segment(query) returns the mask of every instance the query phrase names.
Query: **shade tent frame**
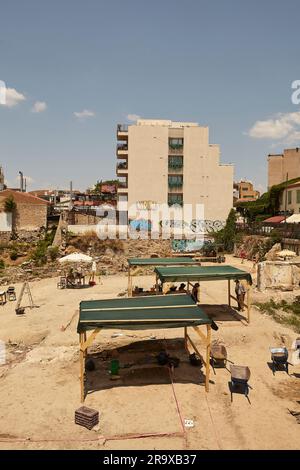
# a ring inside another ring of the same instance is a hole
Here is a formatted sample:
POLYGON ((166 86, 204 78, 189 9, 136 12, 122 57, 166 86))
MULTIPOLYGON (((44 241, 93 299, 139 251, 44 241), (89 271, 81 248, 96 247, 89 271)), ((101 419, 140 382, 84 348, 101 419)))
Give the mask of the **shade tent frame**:
POLYGON ((155 267, 162 266, 174 266, 193 265, 197 265, 197 266, 201 265, 201 262, 195 260, 191 257, 187 257, 183 258, 179 257, 167 257, 165 258, 130 258, 127 260, 128 264, 128 296, 132 297, 133 292, 132 283, 133 274, 132 276, 132 268, 140 266, 147 267, 151 266, 155 267))
POLYGON ((193 266, 188 268, 180 267, 165 267, 163 268, 159 267, 155 268, 156 280, 156 292, 158 292, 158 281, 160 280, 163 285, 166 282, 187 282, 188 292, 190 285, 193 286, 192 281, 204 281, 227 280, 228 282, 227 290, 228 296, 228 304, 231 308, 231 301, 232 299, 238 302, 238 298, 231 294, 231 281, 236 279, 240 280, 243 279, 247 280, 248 286, 246 293, 246 301, 245 305, 247 309, 247 322, 250 323, 251 297, 252 276, 246 271, 244 271, 229 265, 219 266, 220 267, 212 266, 193 266))
POLYGON ((85 363, 89 348, 98 334, 104 329, 109 329, 113 328, 122 329, 138 329, 183 328, 185 349, 189 352, 189 345, 201 357, 206 369, 205 380, 205 391, 209 392, 210 360, 211 338, 211 321, 202 309, 193 301, 189 295, 183 294, 176 294, 174 295, 146 296, 142 297, 123 299, 110 299, 98 301, 89 301, 81 302, 80 307, 79 321, 77 329, 79 336, 80 358, 80 388, 81 402, 83 403, 85 399, 85 363), (197 334, 200 339, 204 342, 206 351, 205 358, 202 356, 194 342, 188 333, 188 328, 192 328, 197 334), (206 335, 199 328, 203 326, 206 326, 206 335), (89 335, 87 331, 92 331, 89 335))

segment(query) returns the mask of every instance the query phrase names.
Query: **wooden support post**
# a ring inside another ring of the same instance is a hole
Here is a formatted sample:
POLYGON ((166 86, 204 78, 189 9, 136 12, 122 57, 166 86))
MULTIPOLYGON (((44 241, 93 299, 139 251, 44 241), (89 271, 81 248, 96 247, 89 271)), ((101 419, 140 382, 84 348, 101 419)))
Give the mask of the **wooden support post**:
MULTIPOLYGON (((83 336, 84 343, 86 343, 87 339, 87 333, 85 332, 84 331, 83 336)), ((88 357, 87 356, 87 348, 85 348, 84 353, 84 358, 88 357)))
POLYGON ((207 325, 207 336, 206 355, 206 371, 205 388, 207 393, 209 390, 209 383, 210 365, 210 358, 211 340, 211 326, 209 325, 207 325))
POLYGON ((132 297, 132 279, 131 272, 131 268, 129 265, 128 272, 128 297, 132 297))
POLYGON ((156 275, 155 288, 156 294, 159 294, 159 289, 158 280, 159 278, 157 272, 156 275))
POLYGON ((184 340, 185 350, 188 351, 187 335, 187 327, 184 327, 184 340))
POLYGON ((83 403, 85 398, 85 361, 83 345, 84 340, 84 336, 81 332, 79 336, 80 340, 80 376, 81 396, 81 403, 83 403))
POLYGON ((190 283, 191 282, 187 281, 187 292, 190 293, 190 283))
POLYGON ((228 305, 231 306, 231 293, 230 286, 231 288, 230 283, 230 279, 228 279, 228 305))
POLYGON ((251 288, 249 284, 249 289, 248 287, 246 296, 247 302, 247 321, 249 325, 250 322, 250 317, 251 301, 251 288))

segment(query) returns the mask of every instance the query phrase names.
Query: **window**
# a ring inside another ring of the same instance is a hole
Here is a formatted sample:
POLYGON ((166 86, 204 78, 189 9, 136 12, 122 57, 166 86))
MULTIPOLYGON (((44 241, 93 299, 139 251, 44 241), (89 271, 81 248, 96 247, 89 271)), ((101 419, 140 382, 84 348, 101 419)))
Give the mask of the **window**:
POLYGON ((183 156, 179 156, 175 155, 177 156, 169 156, 168 163, 169 170, 171 170, 183 168, 183 156))
POLYGON ((296 193, 297 202, 299 205, 300 201, 300 190, 297 190, 296 193))
POLYGON ((288 204, 291 204, 292 202, 292 191, 288 191, 288 204))
POLYGON ((176 175, 172 176, 168 176, 168 181, 169 187, 181 187, 183 184, 183 176, 181 175, 176 175))
POLYGON ((183 138, 169 138, 169 147, 172 149, 182 149, 183 147, 183 138))
POLYGON ((181 194, 169 194, 168 197, 168 205, 171 206, 175 204, 181 205, 182 207, 183 203, 183 195, 181 194))

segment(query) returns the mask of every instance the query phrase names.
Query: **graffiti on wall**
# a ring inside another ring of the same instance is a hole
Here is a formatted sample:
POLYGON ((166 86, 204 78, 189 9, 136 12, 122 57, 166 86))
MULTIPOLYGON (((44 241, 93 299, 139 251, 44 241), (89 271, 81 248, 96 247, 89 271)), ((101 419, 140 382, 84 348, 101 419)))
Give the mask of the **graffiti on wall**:
POLYGON ((222 229, 225 225, 225 221, 217 220, 207 220, 195 219, 190 222, 186 222, 181 220, 165 220, 160 222, 161 227, 180 228, 188 228, 191 232, 196 233, 209 233, 216 232, 222 229))

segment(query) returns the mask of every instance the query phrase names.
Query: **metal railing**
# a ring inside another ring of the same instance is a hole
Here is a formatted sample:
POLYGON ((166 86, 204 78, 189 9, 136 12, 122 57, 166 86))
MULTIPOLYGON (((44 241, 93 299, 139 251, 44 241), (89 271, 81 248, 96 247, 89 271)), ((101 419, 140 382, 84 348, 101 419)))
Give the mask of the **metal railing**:
POLYGON ((183 146, 177 146, 179 147, 171 146, 169 144, 169 155, 183 155, 183 150, 184 150, 183 146))
POLYGON ((284 222, 279 224, 254 223, 236 224, 236 231, 248 235, 273 236, 276 234, 279 238, 294 239, 300 239, 300 228, 299 224, 285 224, 284 222))
POLYGON ((117 132, 128 132, 128 125, 126 124, 118 124, 117 127, 117 132))
POLYGON ((128 170, 128 166, 127 162, 121 162, 123 163, 118 163, 116 167, 118 171, 119 170, 128 170))
POLYGON ((118 188, 127 189, 128 189, 128 183, 126 182, 120 182, 119 180, 118 187, 118 188))
POLYGON ((118 143, 117 146, 117 150, 121 150, 128 151, 128 146, 129 145, 125 144, 118 143))

